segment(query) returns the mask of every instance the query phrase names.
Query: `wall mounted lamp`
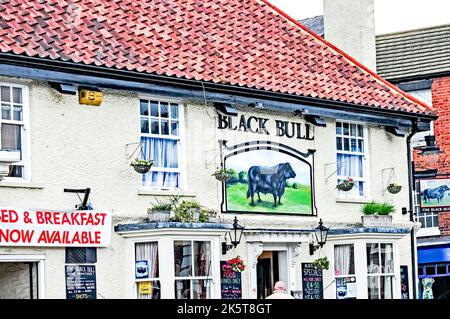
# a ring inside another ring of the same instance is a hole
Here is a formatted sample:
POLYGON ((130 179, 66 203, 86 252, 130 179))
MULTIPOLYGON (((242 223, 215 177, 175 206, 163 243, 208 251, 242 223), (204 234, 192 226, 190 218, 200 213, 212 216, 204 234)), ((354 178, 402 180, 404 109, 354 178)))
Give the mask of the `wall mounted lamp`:
POLYGON ((329 230, 329 228, 324 226, 323 225, 322 219, 320 219, 318 228, 316 227, 314 232, 317 244, 316 246, 314 243, 310 243, 310 255, 313 255, 316 250, 323 247, 325 245, 327 238, 329 230))
POLYGON ((224 256, 227 252, 227 251, 234 247, 235 248, 240 242, 245 227, 238 224, 238 221, 236 216, 235 216, 232 229, 229 233, 231 245, 227 244, 226 242, 222 242, 222 253, 224 256))

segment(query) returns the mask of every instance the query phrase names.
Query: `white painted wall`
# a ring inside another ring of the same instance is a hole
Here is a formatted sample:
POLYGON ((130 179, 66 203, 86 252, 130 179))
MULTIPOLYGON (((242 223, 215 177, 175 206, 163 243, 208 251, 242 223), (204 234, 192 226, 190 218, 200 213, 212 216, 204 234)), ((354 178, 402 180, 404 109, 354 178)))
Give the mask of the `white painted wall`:
POLYGON ((370 69, 376 71, 375 25, 374 0, 323 0, 324 14, 324 25, 325 39, 344 51, 370 69))
MULTIPOLYGON (((0 183, 0 205, 27 208, 69 209, 79 202, 76 194, 64 193, 63 188, 91 188, 91 199, 94 209, 111 211, 114 216, 113 224, 146 221, 146 212, 155 195, 162 192, 143 191, 140 186, 140 176, 129 166, 132 149, 127 152, 125 144, 139 142, 139 98, 137 93, 103 89, 104 100, 100 107, 79 105, 77 96, 63 95, 53 90, 45 83, 37 81, 24 81, 29 84, 30 100, 31 172, 33 179, 22 187, 0 183)), ((360 224, 361 202, 343 202, 336 199, 335 178, 325 184, 325 177, 330 171, 325 172, 325 164, 336 162, 334 120, 327 120, 327 128, 314 128, 315 141, 308 141, 275 137, 274 118, 304 123, 303 119, 273 112, 240 107, 239 111, 245 114, 269 117, 270 140, 288 145, 302 151, 312 148, 317 149, 315 167, 316 199, 319 217, 257 215, 240 215, 239 222, 249 228, 254 227, 310 229, 316 227, 320 216, 326 225, 336 229, 360 224)), ((185 99, 185 132, 184 147, 187 187, 186 192, 182 194, 190 198, 194 196, 202 205, 219 210, 222 198, 221 185, 210 175, 220 163, 218 139, 227 139, 230 145, 260 139, 262 135, 218 129, 214 107, 195 104, 185 99)), ((394 216, 395 225, 409 226, 408 217, 401 215, 401 207, 408 206, 406 152, 405 138, 394 137, 376 126, 369 126, 370 200, 390 200, 398 209, 394 216), (397 195, 383 194, 381 169, 395 167, 399 182, 406 187, 397 195)), ((124 289, 130 285, 121 274, 127 265, 125 259, 128 241, 113 232, 111 247, 99 248, 97 267, 98 298, 120 298, 129 296, 124 289)), ((65 298, 64 248, 0 248, 0 254, 45 254, 46 298, 65 298)), ((231 250, 227 256, 233 256, 237 253, 247 258, 245 240, 235 251, 231 250)), ((313 260, 307 254, 307 247, 305 244, 297 263, 313 260)), ((408 263, 409 249, 403 249, 399 252, 403 262, 408 263)), ((244 297, 247 293, 248 279, 244 273, 243 280, 244 297)), ((227 215, 223 219, 231 221, 234 216, 227 215)), ((6 81, 18 81, 11 78, 0 78, 6 81)))

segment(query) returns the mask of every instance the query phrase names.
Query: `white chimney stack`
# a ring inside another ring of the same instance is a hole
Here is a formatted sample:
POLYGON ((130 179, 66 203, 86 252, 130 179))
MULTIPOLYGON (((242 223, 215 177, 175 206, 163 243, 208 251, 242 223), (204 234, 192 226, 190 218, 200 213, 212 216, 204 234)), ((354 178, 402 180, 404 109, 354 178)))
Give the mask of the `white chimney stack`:
POLYGON ((376 56, 374 0, 324 0, 323 4, 324 10, 324 29, 325 39, 370 69, 376 72, 376 56))

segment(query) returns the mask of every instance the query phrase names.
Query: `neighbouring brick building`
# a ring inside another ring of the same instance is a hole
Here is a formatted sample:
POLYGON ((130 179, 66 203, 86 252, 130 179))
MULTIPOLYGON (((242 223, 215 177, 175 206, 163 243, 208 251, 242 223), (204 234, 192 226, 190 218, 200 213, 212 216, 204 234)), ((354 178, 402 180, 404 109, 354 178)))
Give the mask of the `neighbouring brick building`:
POLYGON ((433 106, 439 117, 433 124, 429 132, 418 133, 413 140, 414 152, 415 187, 416 197, 416 217, 422 224, 422 228, 418 233, 418 249, 419 279, 430 278, 434 279, 433 289, 435 298, 450 298, 450 192, 446 191, 429 197, 429 190, 450 185, 450 24, 428 28, 377 36, 377 70, 380 75, 409 93, 433 106))

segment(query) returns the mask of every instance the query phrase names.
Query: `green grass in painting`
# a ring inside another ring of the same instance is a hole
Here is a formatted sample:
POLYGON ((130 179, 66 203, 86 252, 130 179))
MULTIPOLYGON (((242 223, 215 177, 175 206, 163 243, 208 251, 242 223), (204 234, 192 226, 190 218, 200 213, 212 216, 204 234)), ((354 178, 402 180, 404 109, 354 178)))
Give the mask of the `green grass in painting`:
POLYGON ((256 193, 254 198, 255 206, 250 206, 251 198, 247 198, 247 193, 248 185, 243 183, 238 183, 228 184, 227 182, 227 209, 231 211, 258 212, 262 212, 286 214, 311 214, 311 191, 309 186, 299 185, 297 189, 289 188, 287 187, 284 194, 281 198, 281 204, 274 208, 273 194, 261 194, 261 202, 258 202, 258 197, 256 193))
POLYGON ((442 199, 438 204, 437 199, 434 198, 429 200, 430 201, 425 203, 422 195, 422 207, 435 207, 450 206, 450 194, 448 193, 446 193, 442 199))

